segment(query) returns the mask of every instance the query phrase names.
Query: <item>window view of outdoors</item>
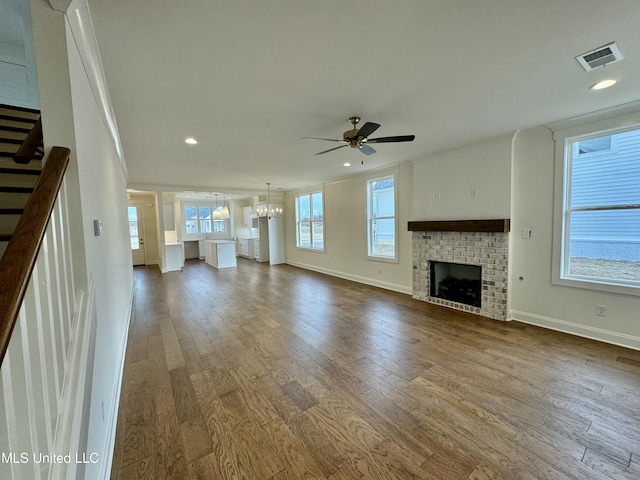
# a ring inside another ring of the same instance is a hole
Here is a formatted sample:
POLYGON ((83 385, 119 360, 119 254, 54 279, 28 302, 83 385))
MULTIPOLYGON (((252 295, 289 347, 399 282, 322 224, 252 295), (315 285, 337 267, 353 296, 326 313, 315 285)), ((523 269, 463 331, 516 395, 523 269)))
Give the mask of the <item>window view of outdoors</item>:
POLYGON ((369 255, 382 257, 395 258, 395 205, 394 182, 393 176, 369 182, 369 255))
POLYGON ((198 206, 192 205, 187 205, 184 207, 185 217, 185 233, 190 234, 198 234, 221 233, 225 232, 225 221, 222 219, 214 219, 212 218, 216 210, 221 211, 222 207, 214 208, 210 205, 202 205, 198 206))
POLYGON ((571 146, 571 188, 568 209, 569 247, 568 264, 565 271, 571 276, 590 277, 607 281, 618 281, 640 285, 640 129, 574 142, 571 146))
POLYGON ((128 214, 130 235, 131 249, 136 250, 140 248, 138 228, 138 224, 137 209, 135 206, 128 206, 128 214))
POLYGON ((323 211, 322 192, 317 192, 312 194, 301 195, 297 197, 297 246, 303 248, 324 249, 324 228, 323 211))

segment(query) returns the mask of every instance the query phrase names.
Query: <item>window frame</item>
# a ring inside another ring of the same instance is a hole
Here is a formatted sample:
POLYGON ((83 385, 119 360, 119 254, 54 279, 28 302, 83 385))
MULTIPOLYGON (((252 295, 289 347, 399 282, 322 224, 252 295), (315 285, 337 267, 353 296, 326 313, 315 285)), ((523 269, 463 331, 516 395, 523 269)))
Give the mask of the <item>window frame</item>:
MULTIPOLYGON (((603 116, 596 119, 591 118, 582 123, 571 120, 555 123, 552 127, 555 144, 555 173, 552 276, 552 284, 627 295, 640 296, 640 285, 620 280, 573 275, 568 272, 570 232, 569 223, 572 210, 570 205, 572 172, 572 159, 571 145, 578 141, 609 135, 614 135, 640 129, 640 112, 636 111, 629 113, 623 113, 617 116, 603 116)), ((576 155, 577 158, 616 152, 618 147, 616 139, 612 137, 611 148, 605 151, 588 152, 576 155)))
POLYGON ((324 253, 326 248, 326 232, 325 209, 325 201, 324 188, 317 188, 308 190, 296 194, 294 201, 295 205, 296 237, 296 248, 301 250, 324 253), (303 197, 309 197, 309 220, 300 220, 300 199, 303 197), (322 223, 322 247, 314 247, 314 240, 313 229, 314 223, 322 223), (301 235, 300 233, 301 223, 309 223, 310 246, 301 245, 301 235), (320 203, 322 211, 322 216, 321 220, 313 219, 314 204, 313 200, 313 196, 318 194, 322 197, 320 203))
POLYGON ((365 216, 366 220, 366 256, 367 260, 395 263, 399 263, 398 248, 398 226, 398 215, 399 211, 398 202, 398 175, 396 170, 391 171, 382 171, 375 174, 367 176, 365 180, 366 208, 365 216), (383 215, 385 216, 372 216, 373 195, 371 186, 375 182, 386 180, 387 179, 393 179, 393 187, 394 209, 393 216, 383 215), (394 229, 393 239, 394 243, 393 256, 377 255, 372 253, 373 249, 373 236, 372 221, 386 219, 386 220, 393 219, 394 229))
MULTIPOLYGON (((203 201, 186 201, 181 202, 182 220, 181 224, 184 236, 184 239, 189 240, 201 239, 206 237, 211 238, 227 238, 231 237, 231 228, 230 219, 224 219, 218 220, 210 219, 212 231, 208 233, 201 230, 202 221, 206 221, 207 220, 200 217, 200 207, 209 207, 212 217, 216 206, 215 202, 203 201), (196 232, 187 232, 187 221, 192 220, 187 218, 186 209, 189 207, 195 207, 197 214, 196 223, 198 231, 196 232), (224 224, 224 230, 216 232, 215 227, 216 222, 224 224)), ((218 204, 218 208, 221 210, 222 206, 218 204)))

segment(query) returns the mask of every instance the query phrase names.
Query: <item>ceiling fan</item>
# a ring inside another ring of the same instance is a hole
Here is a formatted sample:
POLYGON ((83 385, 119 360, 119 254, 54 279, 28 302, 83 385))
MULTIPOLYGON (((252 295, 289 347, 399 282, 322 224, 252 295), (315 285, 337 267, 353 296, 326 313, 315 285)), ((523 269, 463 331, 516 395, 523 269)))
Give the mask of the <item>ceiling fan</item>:
POLYGON ((415 140, 415 135, 410 135, 383 137, 369 139, 368 137, 378 129, 381 125, 371 122, 366 122, 359 130, 356 126, 361 118, 357 116, 353 116, 348 119, 353 124, 353 129, 344 132, 342 140, 336 139, 319 138, 313 137, 305 137, 302 139, 311 140, 319 140, 343 143, 342 145, 316 153, 316 155, 320 155, 345 147, 349 146, 353 148, 357 148, 366 155, 376 154, 376 150, 369 145, 377 143, 388 143, 409 142, 415 140))

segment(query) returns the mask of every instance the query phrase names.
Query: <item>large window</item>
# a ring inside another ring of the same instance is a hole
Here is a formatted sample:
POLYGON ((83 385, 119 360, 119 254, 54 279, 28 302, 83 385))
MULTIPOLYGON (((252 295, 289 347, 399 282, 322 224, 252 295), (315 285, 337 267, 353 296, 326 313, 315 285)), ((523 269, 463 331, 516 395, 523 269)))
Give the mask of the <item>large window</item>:
POLYGON ((370 179, 367 183, 367 223, 368 245, 368 256, 373 258, 393 260, 397 259, 396 240, 396 209, 395 176, 391 175, 380 178, 370 179))
POLYGON ((222 207, 218 207, 219 219, 215 219, 216 208, 214 205, 204 204, 199 205, 184 205, 185 234, 202 234, 223 233, 227 230, 225 220, 221 218, 221 213, 222 207))
POLYGON ((297 247, 318 250, 324 250, 324 227, 323 204, 323 195, 321 191, 296 196, 296 215, 297 247))
POLYGON ((561 257, 560 262, 560 278, 594 284, 640 287, 640 127, 636 127, 564 139, 565 155, 561 257))

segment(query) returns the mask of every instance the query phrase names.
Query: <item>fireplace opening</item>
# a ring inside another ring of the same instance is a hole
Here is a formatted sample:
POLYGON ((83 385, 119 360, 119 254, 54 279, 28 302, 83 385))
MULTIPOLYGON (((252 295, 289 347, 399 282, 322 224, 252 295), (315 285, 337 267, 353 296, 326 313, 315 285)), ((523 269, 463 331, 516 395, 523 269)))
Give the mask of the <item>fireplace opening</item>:
POLYGON ((481 307, 482 280, 482 267, 478 265, 472 265, 433 261, 430 261, 430 296, 439 298, 476 307, 481 307))

